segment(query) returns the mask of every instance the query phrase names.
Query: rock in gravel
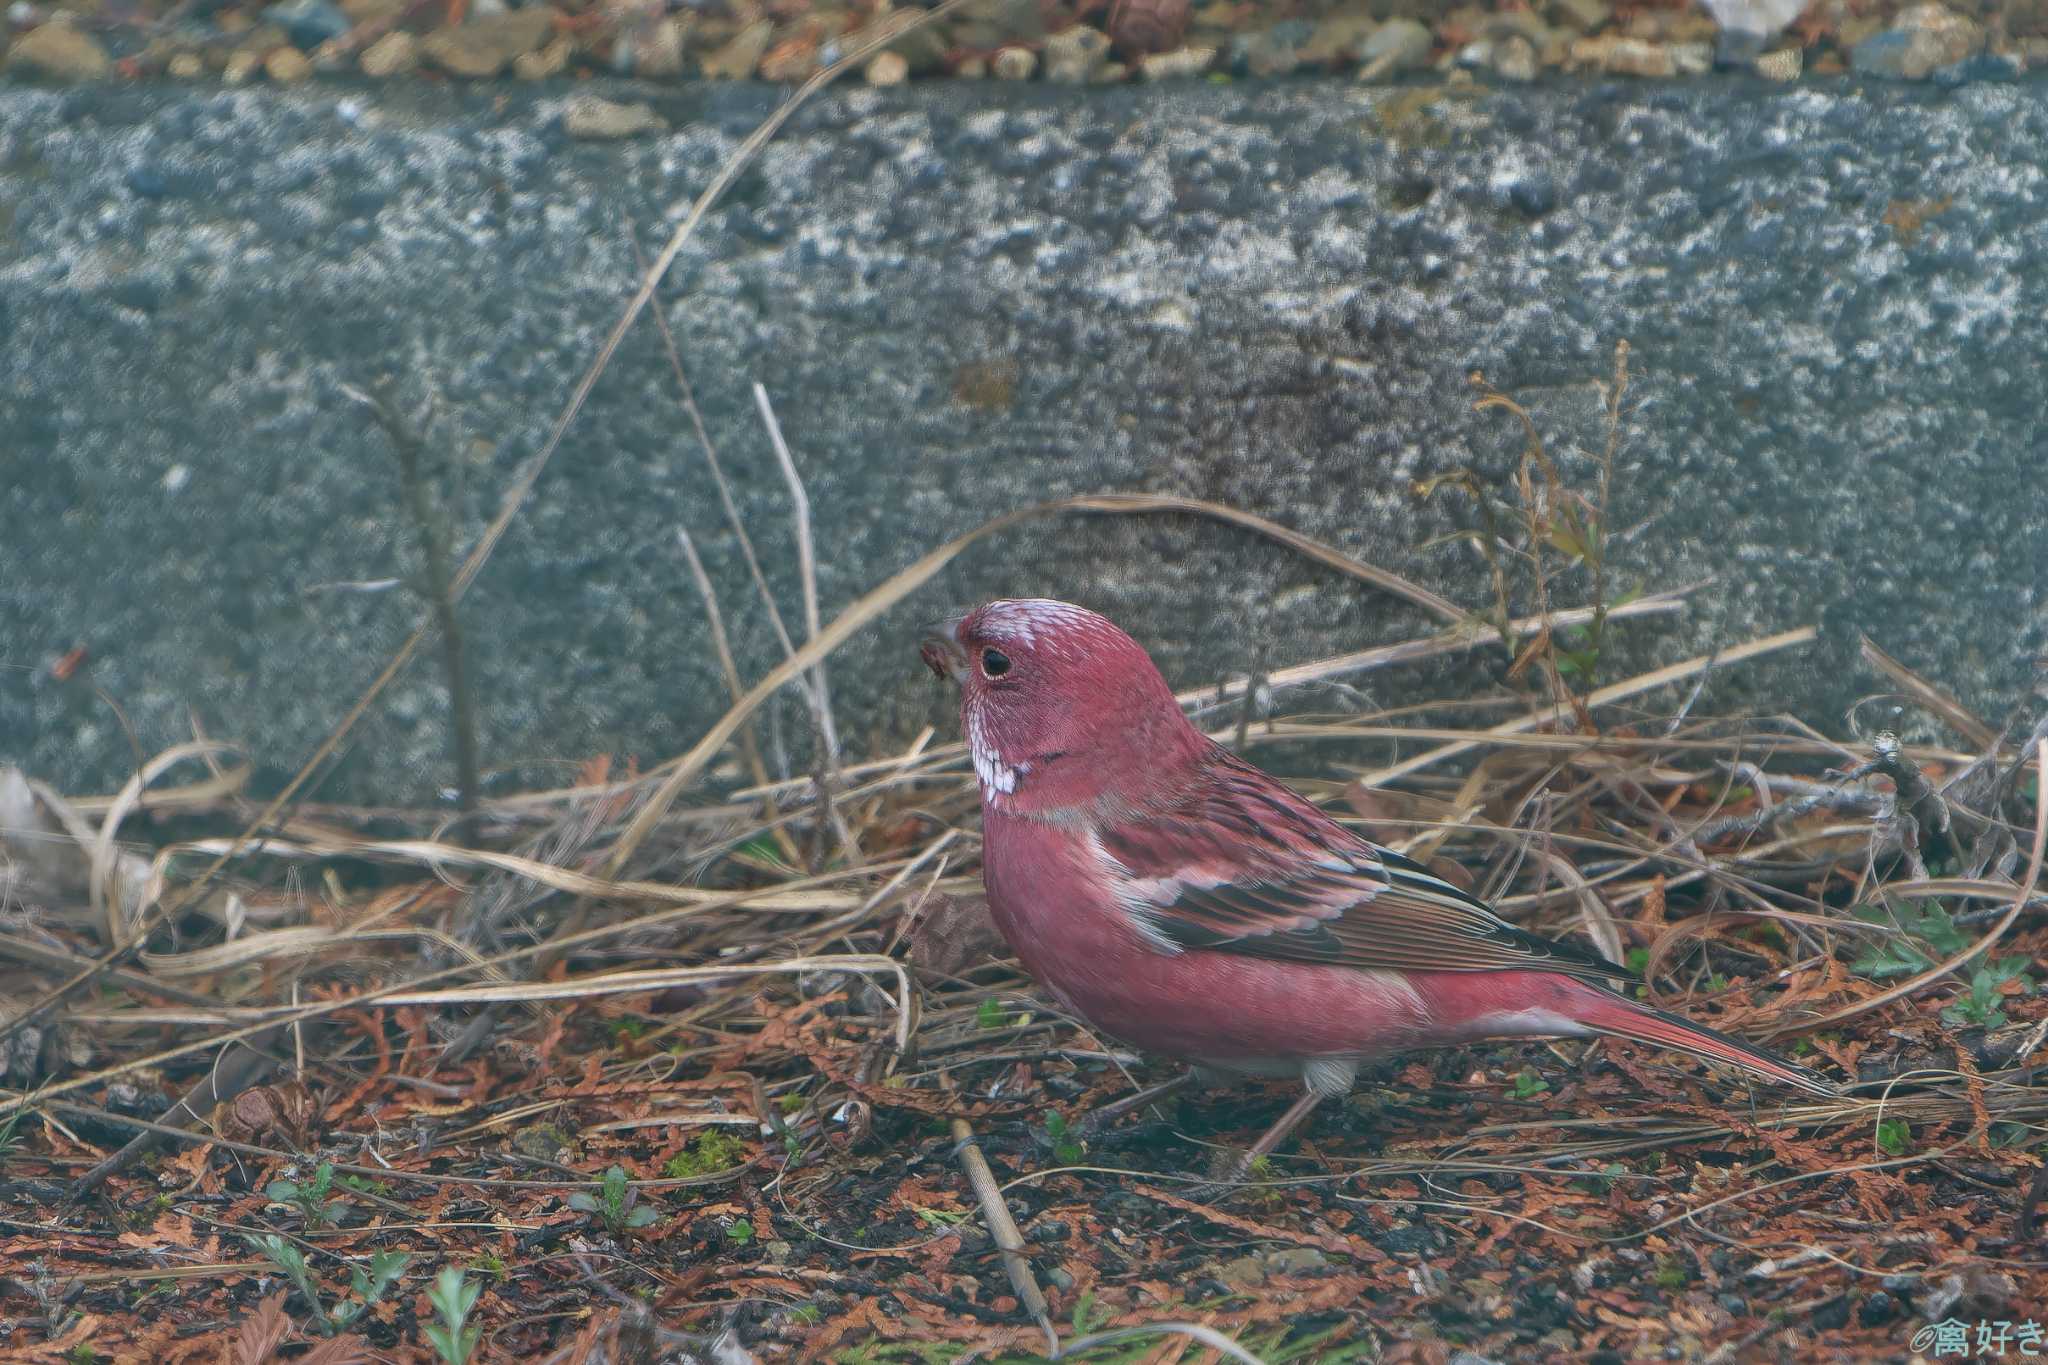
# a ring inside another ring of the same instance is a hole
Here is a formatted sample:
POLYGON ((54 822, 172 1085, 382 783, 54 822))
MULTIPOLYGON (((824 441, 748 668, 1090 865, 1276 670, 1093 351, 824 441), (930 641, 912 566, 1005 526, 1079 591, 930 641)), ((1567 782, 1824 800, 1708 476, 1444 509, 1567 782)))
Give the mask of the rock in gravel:
POLYGON ((666 79, 682 75, 689 21, 687 16, 662 17, 644 19, 633 24, 624 38, 615 45, 614 65, 624 73, 643 78, 666 79))
POLYGON ((1753 65, 1756 74, 1766 79, 1779 82, 1796 81, 1801 74, 1803 58, 1801 49, 1794 47, 1766 53, 1756 58, 1753 65))
POLYGON ((1287 21, 1269 28, 1235 35, 1229 43, 1227 65, 1230 70, 1259 78, 1274 78, 1290 74, 1301 65, 1300 47, 1312 33, 1312 27, 1300 21, 1287 21))
POLYGON ((420 48, 427 60, 451 75, 468 79, 488 79, 502 74, 519 55, 538 50, 553 34, 556 11, 547 6, 537 6, 478 18, 427 35, 420 48))
MULTIPOLYGON (((1364 44, 1379 30, 1390 25, 1381 25, 1369 10, 1360 7, 1336 12, 1323 18, 1298 50, 1303 64, 1326 66, 1347 64, 1361 57, 1364 44)), ((1422 26, 1414 20, 1397 20, 1392 22, 1414 24, 1418 29, 1422 26)), ((1424 37, 1428 40, 1428 29, 1423 29, 1424 37)))
POLYGON ((1208 70, 1217 55, 1216 49, 1211 47, 1185 47, 1171 52, 1152 54, 1141 59, 1138 66, 1147 81, 1161 81, 1197 76, 1208 70))
POLYGON ((86 81, 106 77, 111 67, 111 61, 105 49, 96 38, 63 19, 46 22, 15 38, 6 55, 6 69, 14 74, 59 81, 86 81))
POLYGON ((1917 4, 1899 14, 1889 28, 1856 44, 1851 51, 1851 66, 1858 73, 1894 79, 1925 80, 1939 69, 1963 63, 1977 52, 1984 42, 1982 26, 1938 3, 1917 4))
POLYGON ((761 18, 749 24, 725 44, 702 61, 702 74, 709 79, 744 80, 752 78, 768 48, 773 32, 773 22, 761 18))
POLYGON ((909 75, 908 60, 898 52, 886 50, 875 55, 867 64, 864 70, 864 78, 868 84, 881 87, 890 87, 901 85, 909 75))
POLYGON ((263 21, 278 25, 296 47, 309 52, 323 43, 342 36, 353 26, 353 21, 339 6, 327 0, 287 0, 263 10, 263 21))
POLYGON ((1110 38, 1100 30, 1084 26, 1076 26, 1050 36, 1044 43, 1045 79, 1050 82, 1066 84, 1087 84, 1108 63, 1111 46, 1110 38))
POLYGON ((561 74, 567 67, 576 50, 575 40, 566 34, 558 36, 537 51, 519 55, 513 62, 513 72, 519 79, 533 81, 550 79, 561 74))
POLYGON ((277 84, 284 85, 294 84, 305 80, 312 75, 312 63, 306 55, 293 46, 286 45, 275 48, 264 56, 263 68, 268 79, 277 84))
POLYGON ((563 128, 570 136, 578 139, 613 140, 667 131, 668 125, 647 103, 621 104, 592 95, 579 95, 568 101, 563 110, 563 128))
POLYGON ((1025 81, 1031 78, 1037 68, 1037 58, 1029 49, 1013 46, 1000 49, 991 60, 990 70, 995 79, 1009 81, 1025 81))
POLYGON ((359 67, 366 76, 381 78, 405 74, 415 70, 419 63, 419 41, 413 34, 403 31, 393 31, 374 41, 363 51, 359 60, 359 67))
POLYGON ((1420 68, 1428 63, 1435 44, 1428 27, 1413 19, 1397 18, 1377 27, 1358 47, 1359 79, 1375 80, 1420 68))
POLYGON ((1662 43, 1605 33, 1591 39, 1576 39, 1571 46, 1571 65, 1617 76, 1646 76, 1651 79, 1678 75, 1672 48, 1662 43))

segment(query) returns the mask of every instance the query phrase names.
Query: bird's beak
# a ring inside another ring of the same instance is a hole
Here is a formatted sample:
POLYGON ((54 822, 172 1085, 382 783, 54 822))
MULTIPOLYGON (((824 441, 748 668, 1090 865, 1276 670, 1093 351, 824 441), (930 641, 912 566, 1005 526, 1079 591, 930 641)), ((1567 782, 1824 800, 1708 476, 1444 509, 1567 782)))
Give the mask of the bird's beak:
POLYGON ((966 666, 966 655, 957 638, 956 632, 962 617, 951 616, 932 623, 925 629, 920 649, 922 659, 937 677, 950 678, 958 684, 963 679, 966 666))

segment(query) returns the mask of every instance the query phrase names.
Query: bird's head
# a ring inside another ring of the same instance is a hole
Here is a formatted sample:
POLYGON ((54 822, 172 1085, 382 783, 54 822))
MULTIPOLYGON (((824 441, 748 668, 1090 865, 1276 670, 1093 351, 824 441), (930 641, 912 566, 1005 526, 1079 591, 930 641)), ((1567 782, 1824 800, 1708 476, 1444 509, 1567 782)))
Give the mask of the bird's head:
POLYGON ((1208 743, 1186 719, 1169 687, 1141 645, 1106 618, 1082 607, 1047 599, 1002 599, 932 625, 923 641, 922 656, 935 673, 962 686, 961 720, 985 801, 1008 813, 1054 817, 1091 807, 1135 809, 1140 794, 1172 789, 1171 777, 1198 757, 1208 743))

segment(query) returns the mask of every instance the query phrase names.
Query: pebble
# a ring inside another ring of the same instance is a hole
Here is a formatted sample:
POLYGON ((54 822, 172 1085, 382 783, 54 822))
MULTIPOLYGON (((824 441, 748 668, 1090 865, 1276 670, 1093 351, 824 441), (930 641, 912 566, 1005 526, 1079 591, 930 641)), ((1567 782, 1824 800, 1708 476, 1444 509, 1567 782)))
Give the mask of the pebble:
POLYGON ((1263 1258, 1266 1267, 1274 1273, 1288 1275, 1296 1275, 1328 1265, 1328 1259, 1322 1251, 1309 1247, 1289 1247, 1268 1251, 1263 1258))
POLYGON ((913 11, 889 11, 844 38, 845 49, 852 50, 877 37, 898 29, 908 30, 889 44, 888 50, 905 59, 909 75, 935 74, 945 68, 948 51, 946 34, 942 26, 933 23, 911 27, 918 15, 913 11))
POLYGON ((230 54, 223 68, 222 77, 224 83, 229 86, 239 86, 247 83, 263 63, 263 54, 251 47, 244 47, 230 54))
POLYGON ((1429 28, 1415 20, 1400 17, 1381 25, 1360 46, 1358 54, 1361 65, 1359 80, 1374 80, 1420 68, 1428 63, 1435 42, 1429 28))
POLYGON ((1961 63, 1975 55, 1984 41, 1981 26, 1938 3, 1918 4, 1900 13, 1888 29, 1856 43, 1850 53, 1851 68, 1860 74, 1913 81, 1928 79, 1936 70, 1961 63))
POLYGON ((1300 47, 1312 33, 1312 27, 1298 21, 1289 21, 1266 29, 1237 35, 1231 40, 1228 62, 1229 69, 1260 78, 1274 78, 1290 74, 1301 65, 1300 47))
POLYGON ((1661 43, 1615 35, 1604 35, 1576 40, 1569 47, 1570 62, 1575 67, 1589 67, 1606 73, 1651 78, 1662 78, 1676 75, 1679 69, 1671 48, 1661 43))
MULTIPOLYGON (((1548 4, 1541 7, 1544 14, 1552 23, 1585 33, 1592 33, 1601 28, 1612 15, 1612 6, 1605 0, 1549 0, 1548 4)), ((1799 0, 1803 5, 1807 0, 1799 0)))
POLYGON ((1035 43, 1046 37, 1044 15, 1037 0, 970 0, 958 12, 952 31, 954 45, 980 51, 994 50, 1006 43, 1019 42, 1035 43))
POLYGON ((1217 1268, 1216 1278, 1227 1286, 1243 1288, 1255 1287, 1263 1284, 1266 1278, 1266 1268, 1257 1256, 1245 1255, 1224 1263, 1217 1268))
POLYGON ((758 74, 762 80, 779 84, 797 84, 809 78, 820 66, 818 41, 815 32, 805 31, 797 36, 771 46, 759 61, 758 74))
POLYGON ((312 76, 312 64, 306 55, 295 47, 287 45, 272 49, 264 58, 263 67, 266 75, 272 82, 283 85, 299 83, 312 76))
POLYGON ((1171 52, 1148 55, 1139 61, 1141 74, 1150 82, 1197 76, 1208 70, 1217 55, 1216 48, 1189 46, 1171 52))
POLYGON ((881 87, 891 87, 903 84, 909 74, 908 60, 900 53, 890 50, 884 50, 873 57, 864 69, 864 78, 868 84, 881 87))
POLYGON ((110 58, 97 39, 62 20, 51 20, 16 37, 7 52, 6 69, 11 72, 63 81, 84 81, 105 77, 111 66, 110 58))
POLYGON ((702 74, 707 78, 740 80, 751 79, 768 47, 773 30, 772 21, 761 19, 749 24, 717 51, 701 61, 702 74))
POLYGON ((1771 81, 1788 82, 1797 80, 1801 73, 1803 63, 1801 49, 1794 47, 1763 54, 1755 59, 1754 68, 1757 75, 1771 81))
POLYGON ((263 19, 282 28, 296 47, 309 51, 322 43, 344 36, 353 26, 353 22, 343 10, 328 0, 286 0, 263 11, 263 19))
POLYGON ((1484 40, 1468 45, 1458 56, 1461 63, 1487 69, 1503 80, 1524 83, 1534 80, 1537 74, 1537 55, 1535 47, 1529 39, 1519 34, 1511 34, 1503 38, 1484 40))
POLYGON ((1679 75, 1702 75, 1712 70, 1714 63, 1714 48, 1709 42, 1675 42, 1667 46, 1674 67, 1679 75))
POLYGON ((487 79, 501 74, 519 55, 539 49, 553 35, 556 13, 550 6, 533 7, 477 18, 453 27, 438 30, 423 39, 420 50, 425 57, 450 75, 470 79, 487 79))
POLYGON ((378 39, 362 52, 358 66, 367 77, 382 78, 409 73, 417 68, 419 61, 419 41, 413 34, 403 31, 393 31, 378 39))
POLYGON ((954 75, 959 78, 973 80, 985 78, 988 73, 988 64, 984 58, 973 54, 960 60, 954 68, 954 75))
POLYGON ((1303 64, 1324 65, 1341 65, 1360 58, 1367 41, 1383 27, 1367 10, 1348 10, 1329 15, 1319 22, 1298 51, 1303 64))
POLYGON ((1068 84, 1086 84, 1108 63, 1111 44, 1106 32, 1084 26, 1077 26, 1052 35, 1044 44, 1045 77, 1050 82, 1068 84))
POLYGON ((194 79, 204 74, 205 69, 203 60, 198 53, 182 52, 171 57, 166 66, 167 75, 175 79, 194 79))
POLYGON ((560 35, 536 52, 522 54, 513 61, 513 73, 522 80, 535 81, 550 79, 565 70, 575 50, 575 41, 567 35, 560 35))
POLYGON ((1036 71, 1037 58, 1029 49, 1012 46, 1000 49, 991 60, 991 73, 997 80, 1014 81, 1028 81, 1036 71))
POLYGON ((563 112, 563 129, 572 137, 582 139, 617 139, 667 131, 668 124, 646 103, 621 104, 590 95, 579 95, 568 101, 563 112))
POLYGON ((625 39, 615 46, 615 57, 626 72, 644 78, 676 77, 682 73, 688 20, 684 17, 658 17, 635 25, 625 39))

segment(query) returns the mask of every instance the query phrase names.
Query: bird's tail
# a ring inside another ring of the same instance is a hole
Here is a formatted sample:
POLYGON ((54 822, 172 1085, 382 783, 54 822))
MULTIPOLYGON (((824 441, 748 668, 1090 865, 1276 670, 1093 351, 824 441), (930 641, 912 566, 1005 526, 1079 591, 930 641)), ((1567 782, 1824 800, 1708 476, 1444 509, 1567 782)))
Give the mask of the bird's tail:
POLYGON ((1583 1004, 1577 1014, 1580 1023, 1597 1032, 1671 1049, 1738 1067, 1757 1075, 1816 1095, 1835 1097, 1840 1089, 1821 1075, 1762 1048, 1659 1009, 1641 1005, 1595 987, 1601 999, 1583 1004))

